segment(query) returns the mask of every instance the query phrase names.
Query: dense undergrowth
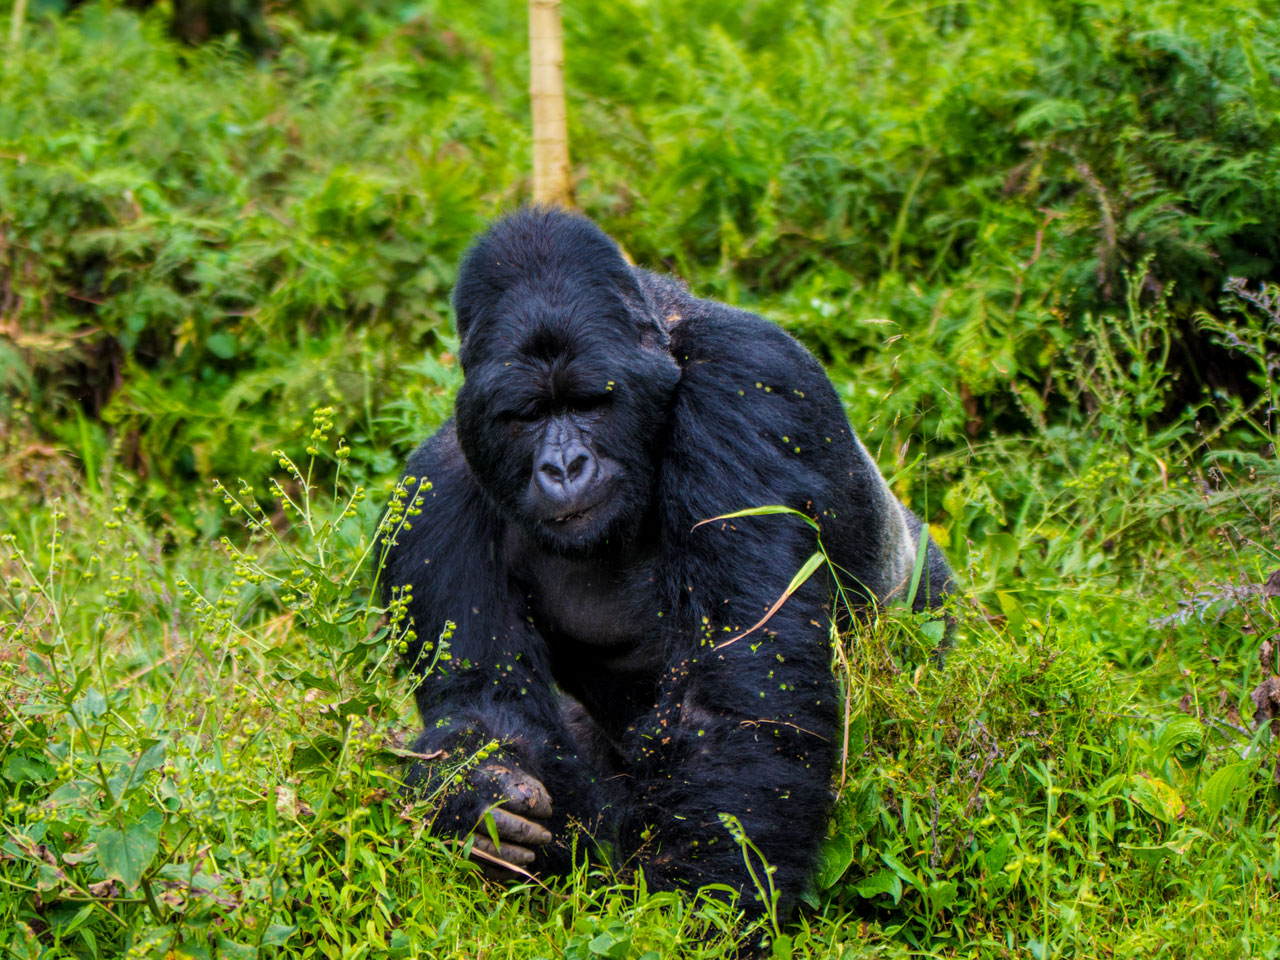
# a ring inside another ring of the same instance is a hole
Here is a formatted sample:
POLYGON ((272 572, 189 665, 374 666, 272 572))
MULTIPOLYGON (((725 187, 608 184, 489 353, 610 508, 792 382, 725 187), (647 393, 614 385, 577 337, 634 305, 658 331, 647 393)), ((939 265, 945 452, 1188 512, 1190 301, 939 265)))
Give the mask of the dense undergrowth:
MULTIPOLYGON (((776 956, 1280 956, 1278 764, 1266 717, 1280 712, 1280 609, 1275 398, 1280 293, 1274 285, 1280 212, 1280 11, 1271 3, 900 5, 622 1, 565 10, 578 199, 644 263, 678 271, 699 291, 749 305, 787 325, 827 361, 851 415, 898 492, 924 515, 961 574, 958 640, 944 670, 925 657, 927 626, 896 610, 844 639, 834 660, 849 699, 839 799, 822 867, 797 916, 769 931, 776 956)), ((728 956, 743 933, 723 903, 618 886, 603 870, 549 886, 493 887, 422 827, 431 806, 398 796, 398 757, 413 721, 408 687, 393 669, 404 624, 370 600, 370 550, 401 457, 447 414, 458 380, 446 304, 457 252, 488 215, 525 197, 527 148, 523 3, 293 5, 274 8, 272 52, 257 60, 228 39, 191 49, 169 39, 165 17, 98 5, 32 22, 0 64, 0 942, 13 956, 728 956)))

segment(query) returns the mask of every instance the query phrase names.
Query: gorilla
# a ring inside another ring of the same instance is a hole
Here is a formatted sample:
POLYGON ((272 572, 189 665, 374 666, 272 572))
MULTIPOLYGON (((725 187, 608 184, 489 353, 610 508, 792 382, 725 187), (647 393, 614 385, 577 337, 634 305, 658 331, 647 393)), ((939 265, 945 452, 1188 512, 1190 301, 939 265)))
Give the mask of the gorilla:
POLYGON ((572 866, 575 850, 601 849, 617 867, 642 870, 651 888, 727 885, 757 912, 762 866, 741 835, 767 860, 784 907, 803 889, 827 825, 833 767, 841 739, 830 635, 836 582, 824 565, 765 619, 816 548, 817 534, 801 518, 783 513, 725 518, 747 508, 784 505, 815 520, 845 595, 859 611, 910 593, 921 536, 926 554, 915 607, 938 606, 951 583, 950 569, 918 519, 895 498, 847 421, 835 391, 817 360, 787 333, 751 313, 693 296, 680 281, 631 266, 616 244, 587 218, 554 209, 526 208, 494 223, 463 258, 453 297, 463 374, 454 415, 409 458, 403 482, 415 500, 385 540, 381 589, 412 621, 408 655, 420 675, 416 698, 424 726, 410 783, 448 786, 431 828, 441 834, 467 837, 484 862, 555 874, 572 866), (447 652, 427 641, 452 620, 447 652))

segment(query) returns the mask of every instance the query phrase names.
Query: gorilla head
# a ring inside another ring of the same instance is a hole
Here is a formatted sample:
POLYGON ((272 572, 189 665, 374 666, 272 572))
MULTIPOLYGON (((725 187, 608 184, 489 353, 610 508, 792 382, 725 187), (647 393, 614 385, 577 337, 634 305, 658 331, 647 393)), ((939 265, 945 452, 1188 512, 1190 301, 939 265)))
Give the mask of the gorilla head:
POLYGON ((679 370, 669 353, 667 333, 616 244, 589 220, 555 210, 523 210, 497 222, 475 243, 461 265, 454 301, 465 381, 456 401, 457 436, 469 466, 486 494, 542 546, 567 554, 588 554, 625 539, 624 531, 634 531, 650 502, 656 453, 679 370))

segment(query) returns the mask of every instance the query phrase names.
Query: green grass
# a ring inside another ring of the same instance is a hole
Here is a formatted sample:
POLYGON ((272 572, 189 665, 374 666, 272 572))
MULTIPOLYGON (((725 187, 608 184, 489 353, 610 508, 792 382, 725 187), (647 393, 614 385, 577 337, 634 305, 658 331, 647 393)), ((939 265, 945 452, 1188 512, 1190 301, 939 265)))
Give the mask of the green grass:
MULTIPOLYGON (((1275 271, 1278 15, 1271 4, 1025 3, 982 7, 618 1, 567 13, 573 147, 581 202, 644 263, 680 271, 698 291, 748 305, 786 325, 825 359, 852 419, 898 493, 925 517, 960 573, 957 642, 943 670, 929 660, 931 626, 896 608, 844 638, 832 664, 845 687, 848 734, 824 861, 796 916, 769 935, 774 956, 1280 957, 1277 749, 1250 696, 1278 667, 1260 656, 1280 631, 1280 606, 1261 587, 1280 564, 1275 368, 1280 320, 1275 271)), ((0 68, 0 945, 15 957, 217 956, 728 957, 749 932, 720 900, 640 891, 601 870, 547 885, 496 886, 424 828, 433 802, 406 803, 396 786, 414 719, 408 681, 394 669, 407 623, 371 599, 370 550, 403 454, 448 413, 459 380, 446 303, 457 255, 472 231, 528 190, 523 4, 303 4, 272 15, 278 49, 258 63, 227 41, 187 50, 167 38, 164 17, 90 5, 70 19, 35 20, 0 68)))

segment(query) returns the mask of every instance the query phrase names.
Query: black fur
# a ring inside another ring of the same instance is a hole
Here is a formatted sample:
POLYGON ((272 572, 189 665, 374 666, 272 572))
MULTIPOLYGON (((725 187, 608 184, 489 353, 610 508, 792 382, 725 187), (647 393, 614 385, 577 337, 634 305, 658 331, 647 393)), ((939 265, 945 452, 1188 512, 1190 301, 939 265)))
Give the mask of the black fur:
MULTIPOLYGON (((862 604, 882 602, 907 591, 921 526, 891 493, 852 431, 826 373, 803 347, 779 328, 747 312, 693 297, 679 282, 629 266, 615 244, 589 220, 561 212, 530 209, 498 221, 463 261, 454 297, 465 382, 450 420, 411 457, 405 473, 426 482, 422 511, 390 548, 383 589, 412 585, 410 615, 424 638, 455 620, 450 659, 424 675, 416 695, 425 727, 417 749, 458 751, 500 740, 500 761, 542 781, 552 799, 551 842, 538 848, 534 867, 552 872, 566 867, 575 826, 614 850, 616 861, 641 867, 652 887, 726 884, 755 901, 741 851, 718 816, 732 813, 772 866, 785 902, 795 897, 811 870, 828 814, 830 781, 840 735, 829 639, 833 583, 821 570, 758 630, 725 644, 761 619, 816 547, 813 531, 793 515, 698 523, 752 506, 785 504, 816 518, 847 590, 862 604)), ((443 808, 436 829, 469 833, 498 795, 476 777, 443 808)), ((931 543, 918 606, 938 603, 951 573, 931 543)))

